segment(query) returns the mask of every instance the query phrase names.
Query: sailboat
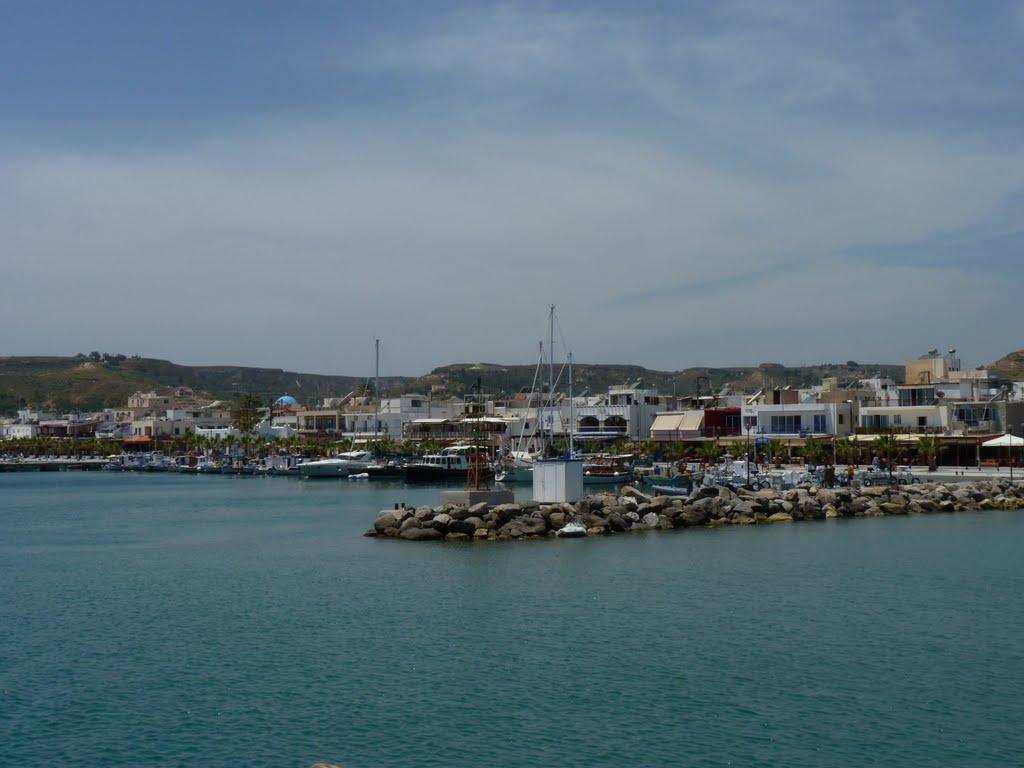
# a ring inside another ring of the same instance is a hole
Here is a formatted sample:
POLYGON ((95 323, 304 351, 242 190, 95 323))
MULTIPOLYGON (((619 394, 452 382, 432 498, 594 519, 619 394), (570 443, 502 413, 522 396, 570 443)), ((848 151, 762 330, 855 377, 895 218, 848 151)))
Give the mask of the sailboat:
MULTIPOLYGON (((545 437, 545 398, 541 395, 537 400, 537 422, 540 433, 541 450, 536 454, 522 448, 528 437, 522 427, 515 448, 501 457, 496 468, 495 480, 503 483, 532 482, 533 462, 544 454, 549 442, 545 437)), ((548 326, 549 346, 548 350, 549 360, 549 382, 547 395, 549 407, 553 393, 554 305, 550 305, 548 326)), ((530 401, 538 392, 538 379, 545 360, 544 341, 539 342, 539 353, 533 382, 530 392, 530 401)), ((527 418, 529 414, 529 401, 528 399, 527 418)))
MULTIPOLYGON (((578 538, 587 536, 587 529, 581 520, 577 517, 565 523, 565 525, 556 531, 556 536, 562 538, 578 538)), ((574 405, 572 389, 572 354, 568 354, 568 384, 569 406, 569 456, 571 457, 574 453, 574 440, 573 436, 574 412, 574 405)))
POLYGON ((404 472, 404 467, 394 461, 385 460, 380 451, 379 441, 380 409, 379 365, 380 347, 380 338, 375 340, 374 411, 374 437, 373 452, 374 460, 368 465, 360 476, 371 478, 392 478, 396 479, 402 476, 404 472))

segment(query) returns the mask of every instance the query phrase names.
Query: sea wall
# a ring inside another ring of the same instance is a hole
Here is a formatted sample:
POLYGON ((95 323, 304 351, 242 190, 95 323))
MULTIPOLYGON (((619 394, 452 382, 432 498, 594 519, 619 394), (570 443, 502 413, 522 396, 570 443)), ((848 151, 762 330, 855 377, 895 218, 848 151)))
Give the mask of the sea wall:
POLYGON ((766 490, 751 491, 717 486, 699 488, 691 497, 651 496, 632 486, 615 493, 599 493, 586 496, 576 504, 543 504, 533 501, 495 505, 481 503, 468 507, 447 504, 437 507, 405 507, 381 512, 366 535, 415 541, 530 540, 551 537, 570 520, 585 524, 588 536, 705 526, 783 523, 845 517, 865 517, 941 513, 989 509, 1024 509, 1024 486, 997 481, 978 481, 967 484, 932 483, 855 489, 833 489, 802 487, 784 491, 766 490))

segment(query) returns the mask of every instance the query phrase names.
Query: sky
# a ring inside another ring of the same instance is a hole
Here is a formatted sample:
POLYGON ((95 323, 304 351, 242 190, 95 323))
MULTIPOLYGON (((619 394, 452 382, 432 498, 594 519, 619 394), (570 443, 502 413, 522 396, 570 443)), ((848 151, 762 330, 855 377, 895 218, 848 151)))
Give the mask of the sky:
POLYGON ((244 365, 359 377, 374 372, 374 339, 380 339, 381 375, 418 375, 450 363, 533 364, 553 304, 560 324, 554 352, 582 363, 635 364, 669 372, 691 367, 842 362, 901 363, 932 349, 956 348, 965 366, 984 365, 1024 345, 1024 66, 1024 2, 754 0, 551 3, 141 0, 0 0, 0 355, 137 354, 192 365, 244 365))

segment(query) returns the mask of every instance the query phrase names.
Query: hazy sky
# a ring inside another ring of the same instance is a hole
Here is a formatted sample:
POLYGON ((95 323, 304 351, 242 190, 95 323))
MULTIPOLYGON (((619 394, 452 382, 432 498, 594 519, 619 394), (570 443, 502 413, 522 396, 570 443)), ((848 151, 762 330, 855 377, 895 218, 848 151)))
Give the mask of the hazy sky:
POLYGON ((955 346, 966 365, 986 364, 1024 344, 1024 2, 760 0, 484 4, 435 2, 2 0, 0 12, 0 355, 108 352, 160 357, 187 364, 239 364, 348 375, 372 373, 374 337, 381 338, 382 375, 415 375, 454 362, 532 363, 553 302, 567 343, 580 363, 633 363, 663 370, 758 363, 895 362, 955 346))

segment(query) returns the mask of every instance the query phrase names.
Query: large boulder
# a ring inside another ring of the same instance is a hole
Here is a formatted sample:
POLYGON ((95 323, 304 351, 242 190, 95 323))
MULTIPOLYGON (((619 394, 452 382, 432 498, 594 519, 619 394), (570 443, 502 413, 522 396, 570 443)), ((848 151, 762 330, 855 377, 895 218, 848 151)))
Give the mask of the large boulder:
POLYGON ((609 527, 612 531, 620 533, 628 531, 631 525, 631 521, 628 521, 618 514, 610 514, 607 518, 607 522, 609 527))
POLYGON ((651 498, 633 486, 627 486, 620 491, 620 496, 632 498, 641 503, 647 503, 651 501, 651 498))
POLYGON ((708 523, 710 516, 706 508, 699 507, 695 504, 682 510, 677 519, 681 522, 684 527, 700 526, 708 523))
POLYGON ((468 537, 473 535, 477 529, 477 527, 467 519, 465 520, 454 519, 447 525, 447 532, 449 536, 452 534, 463 534, 468 537))
POLYGON ((835 506, 838 496, 833 490, 824 488, 819 489, 811 489, 818 491, 814 495, 819 506, 823 507, 826 505, 830 505, 835 506))
POLYGON ((379 533, 384 533, 390 528, 398 528, 404 518, 399 516, 399 511, 386 511, 379 515, 374 522, 374 529, 379 533))
POLYGON ((399 529, 400 532, 406 530, 410 528, 419 528, 423 527, 422 523, 414 516, 409 516, 400 524, 399 529))
POLYGON ((524 510, 521 505, 513 503, 497 505, 489 511, 499 523, 504 523, 519 515, 523 514, 524 510))
POLYGON ((546 534, 547 530, 547 523, 542 517, 522 516, 510 521, 502 527, 502 531, 507 533, 515 538, 526 536, 540 536, 546 534))
POLYGON ((749 499, 741 499, 732 505, 732 512, 734 515, 747 516, 753 518, 755 512, 759 510, 760 506, 755 504, 749 499))
POLYGON ((431 523, 436 530, 443 532, 447 532, 448 526, 452 521, 451 516, 445 513, 440 513, 435 515, 431 523))
POLYGON ((439 540, 443 538, 443 534, 438 530, 432 527, 421 527, 419 528, 413 527, 399 533, 399 538, 412 541, 439 540))

